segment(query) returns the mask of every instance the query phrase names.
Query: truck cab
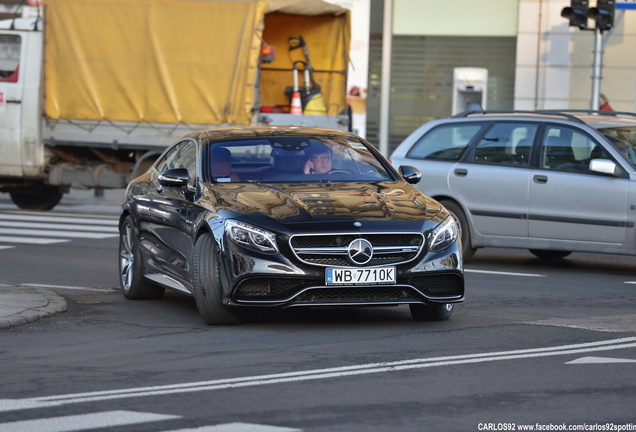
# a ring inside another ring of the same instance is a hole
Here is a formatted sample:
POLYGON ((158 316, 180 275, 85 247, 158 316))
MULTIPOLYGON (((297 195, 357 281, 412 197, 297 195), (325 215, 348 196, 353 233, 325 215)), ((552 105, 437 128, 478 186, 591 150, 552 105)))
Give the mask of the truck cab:
POLYGON ((42 47, 42 18, 19 18, 19 19, 0 21, 0 191, 9 192, 14 202, 22 207, 32 209, 48 209, 57 204, 62 196, 63 189, 58 186, 47 185, 43 180, 44 158, 44 147, 40 144, 41 136, 41 87, 42 47))

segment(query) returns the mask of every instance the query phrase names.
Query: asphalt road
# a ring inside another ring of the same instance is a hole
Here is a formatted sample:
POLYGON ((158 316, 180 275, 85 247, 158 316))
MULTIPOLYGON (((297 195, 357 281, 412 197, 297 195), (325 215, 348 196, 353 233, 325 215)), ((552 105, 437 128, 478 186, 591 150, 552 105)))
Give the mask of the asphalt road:
MULTIPOLYGON (((129 301, 117 292, 117 236, 67 238, 64 242, 45 244, 14 244, 0 251, 0 283, 24 286, 43 286, 66 297, 68 312, 0 333, 0 431, 107 430, 132 431, 437 431, 518 430, 529 424, 537 430, 567 430, 584 425, 602 430, 636 430, 636 266, 633 258, 578 253, 554 263, 537 260, 528 251, 480 250, 466 266, 467 297, 448 322, 422 323, 411 320, 408 308, 301 310, 263 314, 254 323, 229 327, 207 327, 199 317, 193 299, 172 292, 159 301, 129 301)), ((95 226, 114 224, 118 197, 98 199, 86 195, 67 198, 50 216, 90 218, 95 226)), ((15 210, 0 195, 0 214, 32 216, 15 210)), ((50 238, 64 238, 51 230, 50 238)))

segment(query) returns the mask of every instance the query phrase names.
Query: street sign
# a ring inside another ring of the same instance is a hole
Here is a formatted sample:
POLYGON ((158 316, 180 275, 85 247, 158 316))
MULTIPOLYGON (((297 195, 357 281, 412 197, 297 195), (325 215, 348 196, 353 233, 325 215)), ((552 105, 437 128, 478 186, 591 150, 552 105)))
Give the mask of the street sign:
POLYGON ((616 0, 615 5, 617 10, 636 10, 636 0, 616 0))

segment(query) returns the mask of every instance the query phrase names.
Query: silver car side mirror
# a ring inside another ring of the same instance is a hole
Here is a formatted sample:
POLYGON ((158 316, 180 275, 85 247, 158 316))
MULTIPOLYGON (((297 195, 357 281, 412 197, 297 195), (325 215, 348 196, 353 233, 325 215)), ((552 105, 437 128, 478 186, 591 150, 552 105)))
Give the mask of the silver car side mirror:
POLYGON ((589 166, 589 171, 605 174, 616 175, 618 170, 616 163, 610 160, 606 159, 591 159, 589 166))

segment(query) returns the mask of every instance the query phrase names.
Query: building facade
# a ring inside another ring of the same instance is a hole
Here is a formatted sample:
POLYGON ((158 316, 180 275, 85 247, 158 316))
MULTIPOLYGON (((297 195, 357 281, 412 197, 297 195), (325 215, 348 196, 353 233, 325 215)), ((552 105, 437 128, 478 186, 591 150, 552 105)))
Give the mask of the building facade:
MULTIPOLYGON (((569 26, 569 21, 561 16, 561 10, 570 4, 569 0, 411 0, 371 0, 371 12, 369 70, 369 87, 367 93, 367 138, 374 143, 382 143, 383 133, 389 139, 382 151, 389 153, 411 132, 424 123, 433 119, 453 115, 454 69, 462 67, 487 69, 487 91, 483 106, 490 110, 591 109, 594 32, 569 26), (386 1, 392 2, 390 91, 383 92, 381 84, 382 72, 384 17, 386 13, 386 1), (381 99, 389 95, 388 117, 380 113, 381 99)), ((600 89, 615 110, 635 112, 636 105, 636 9, 616 9, 613 29, 603 33, 604 59, 600 89)), ((590 0, 590 7, 595 6, 595 0, 590 0)))

